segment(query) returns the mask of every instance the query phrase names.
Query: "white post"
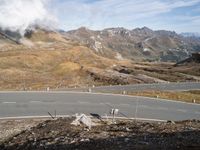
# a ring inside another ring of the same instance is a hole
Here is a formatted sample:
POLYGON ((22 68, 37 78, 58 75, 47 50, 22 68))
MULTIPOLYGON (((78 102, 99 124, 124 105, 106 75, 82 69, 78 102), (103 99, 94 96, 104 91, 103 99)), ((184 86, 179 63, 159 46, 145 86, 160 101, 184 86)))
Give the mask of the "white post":
POLYGON ((135 115, 135 119, 137 122, 137 118, 138 106, 138 98, 136 101, 136 106, 135 115))
POLYGON ((91 93, 92 91, 91 87, 90 89, 89 87, 88 92, 91 93))
POLYGON ((112 121, 112 123, 115 123, 115 115, 117 115, 119 111, 119 109, 111 109, 112 121))

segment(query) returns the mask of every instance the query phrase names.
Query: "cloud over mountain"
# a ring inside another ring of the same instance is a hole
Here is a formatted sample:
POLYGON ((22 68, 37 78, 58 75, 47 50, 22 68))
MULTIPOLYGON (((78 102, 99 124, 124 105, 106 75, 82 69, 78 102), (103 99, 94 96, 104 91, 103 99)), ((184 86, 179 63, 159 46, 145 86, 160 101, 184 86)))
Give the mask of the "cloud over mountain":
POLYGON ((47 0, 0 0, 0 26, 1 28, 6 30, 17 31, 19 32, 23 35, 26 29, 34 25, 47 26, 52 26, 52 22, 56 21, 55 20, 55 18, 51 15, 50 14, 47 7, 49 1, 47 0))

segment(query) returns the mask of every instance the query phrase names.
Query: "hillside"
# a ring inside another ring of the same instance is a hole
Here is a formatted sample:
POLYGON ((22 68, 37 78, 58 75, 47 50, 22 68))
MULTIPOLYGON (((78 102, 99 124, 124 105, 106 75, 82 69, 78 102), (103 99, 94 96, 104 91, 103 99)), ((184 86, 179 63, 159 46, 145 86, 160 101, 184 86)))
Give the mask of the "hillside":
MULTIPOLYGON (((78 87, 98 85, 106 85, 144 83, 156 83, 172 81, 199 81, 200 74, 193 69, 198 70, 200 65, 193 65, 187 69, 183 66, 174 67, 174 63, 164 63, 156 62, 152 63, 146 62, 137 62, 132 60, 127 57, 123 56, 127 49, 124 49, 123 53, 109 49, 102 49, 102 52, 98 52, 91 48, 86 44, 75 39, 70 38, 64 35, 59 32, 37 29, 33 31, 28 31, 24 37, 19 39, 19 43, 14 42, 11 40, 0 35, 0 90, 43 90, 50 86, 50 89, 73 87, 78 87)), ((141 57, 133 57, 136 58, 143 58, 141 54, 141 57)), ((138 41, 141 39, 133 39, 138 41)), ((118 43, 120 44, 121 37, 118 43)), ((149 31, 148 35, 152 33, 149 31)), ((115 39, 111 38, 109 39, 113 40, 115 39)))
MULTIPOLYGON (((20 90, 25 88, 29 90, 32 89, 38 89, 50 87, 55 88, 68 86, 75 85, 83 86, 88 84, 92 85, 94 81, 90 75, 90 70, 102 70, 110 67, 116 64, 125 64, 129 61, 118 62, 114 60, 102 57, 97 55, 91 50, 75 41, 70 40, 65 38, 58 33, 50 31, 38 30, 31 34, 26 36, 26 38, 20 39, 21 44, 17 44, 7 39, 3 39, 0 48, 0 81, 1 89, 16 89, 20 90)), ((98 81, 95 83, 98 84, 98 81)))
POLYGON ((105 29, 101 31, 94 31, 83 27, 63 34, 67 37, 76 40, 84 44, 90 48, 96 53, 111 58, 116 58, 120 59, 127 58, 133 60, 139 60, 162 61, 180 61, 188 56, 192 53, 200 50, 200 39, 193 37, 184 37, 174 32, 162 30, 154 31, 146 27, 133 29, 134 30, 130 30, 123 28, 113 28, 105 29))

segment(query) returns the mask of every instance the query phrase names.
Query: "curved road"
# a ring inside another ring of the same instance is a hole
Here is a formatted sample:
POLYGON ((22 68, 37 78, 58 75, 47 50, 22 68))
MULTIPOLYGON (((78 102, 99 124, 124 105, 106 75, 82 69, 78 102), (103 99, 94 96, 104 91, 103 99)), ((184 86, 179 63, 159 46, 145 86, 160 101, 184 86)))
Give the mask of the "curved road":
POLYGON ((47 116, 49 112, 54 113, 55 109, 59 115, 71 115, 77 113, 84 113, 88 114, 93 113, 97 113, 101 115, 109 114, 110 108, 116 108, 120 110, 121 114, 118 116, 122 116, 124 115, 128 117, 135 118, 135 117, 140 118, 156 119, 165 120, 173 120, 196 119, 200 119, 200 105, 196 104, 192 104, 170 101, 165 100, 142 97, 135 97, 119 95, 99 94, 89 93, 67 92, 0 92, 0 118, 7 117, 30 116, 47 116))
MULTIPOLYGON (((109 93, 118 92, 124 92, 122 91, 132 92, 148 90, 169 90, 178 91, 191 90, 200 89, 200 82, 183 82, 181 83, 163 83, 145 84, 140 84, 126 85, 118 86, 120 85, 114 86, 108 86, 96 87, 92 88, 92 91, 95 92, 105 92, 109 93)), ((64 90, 71 91, 88 91, 88 88, 75 88, 71 89, 66 89, 64 90)))

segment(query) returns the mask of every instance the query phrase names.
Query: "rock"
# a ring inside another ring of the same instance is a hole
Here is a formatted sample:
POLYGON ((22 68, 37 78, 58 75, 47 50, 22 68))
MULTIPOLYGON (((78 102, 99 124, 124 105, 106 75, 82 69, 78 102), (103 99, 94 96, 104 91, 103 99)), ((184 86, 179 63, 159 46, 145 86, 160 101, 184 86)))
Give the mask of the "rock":
POLYGON ((79 141, 83 142, 87 142, 91 141, 87 138, 88 139, 82 139, 79 141))
POLYGON ((70 124, 77 126, 81 124, 82 124, 89 128, 90 129, 91 129, 92 123, 92 122, 91 118, 90 118, 84 114, 80 114, 82 115, 76 115, 76 119, 70 124))
POLYGON ((124 141, 127 142, 131 139, 128 138, 125 138, 124 141))
POLYGON ((127 126, 126 129, 127 132, 131 131, 127 126))
POLYGON ((174 121, 170 120, 168 120, 167 123, 176 124, 174 121))
POLYGON ((144 145, 148 145, 149 143, 148 142, 140 141, 137 143, 144 145))

